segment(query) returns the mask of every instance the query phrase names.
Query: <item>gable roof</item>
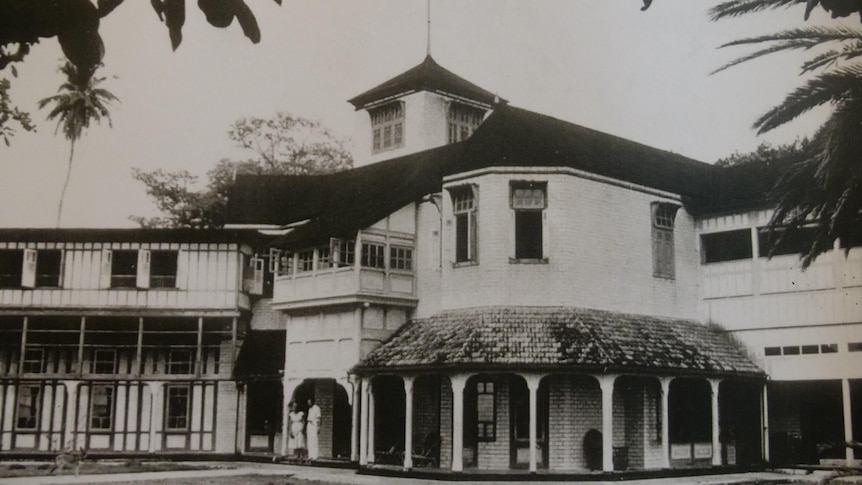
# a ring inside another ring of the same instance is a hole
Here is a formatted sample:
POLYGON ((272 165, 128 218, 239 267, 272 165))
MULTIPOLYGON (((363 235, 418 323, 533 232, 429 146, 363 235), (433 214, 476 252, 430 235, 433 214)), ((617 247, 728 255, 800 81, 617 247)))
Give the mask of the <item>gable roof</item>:
POLYGON ((389 98, 416 91, 429 91, 452 95, 479 102, 491 106, 506 102, 490 92, 464 79, 439 65, 429 54, 420 64, 389 80, 349 100, 349 101, 357 110, 362 109, 371 103, 389 98))
POLYGON ((481 369, 527 369, 595 371, 604 372, 672 373, 677 376, 698 375, 761 377, 765 375, 724 332, 690 320, 631 314, 592 309, 561 307, 484 307, 443 312, 430 318, 413 320, 404 325, 387 341, 371 353, 353 369, 357 373, 396 370, 481 369))

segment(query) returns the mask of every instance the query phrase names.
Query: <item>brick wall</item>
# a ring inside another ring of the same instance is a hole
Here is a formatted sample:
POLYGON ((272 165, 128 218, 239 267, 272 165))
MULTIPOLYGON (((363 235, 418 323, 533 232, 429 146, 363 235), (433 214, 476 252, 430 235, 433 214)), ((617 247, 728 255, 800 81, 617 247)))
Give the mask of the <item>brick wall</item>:
POLYGON ((315 403, 320 407, 321 413, 321 421, 319 433, 319 451, 321 457, 331 457, 332 453, 333 420, 335 381, 328 379, 321 379, 319 380, 314 380, 314 395, 315 403))
MULTIPOLYGON (((485 470, 492 469, 508 469, 510 465, 510 452, 511 448, 510 437, 510 393, 508 376, 501 376, 493 379, 495 387, 496 433, 496 440, 489 442, 479 442, 477 448, 477 468, 485 470)), ((468 381, 468 387, 475 381, 468 381)))
POLYGON ((440 433, 441 439, 440 468, 451 468, 452 460, 452 423, 453 397, 450 379, 446 377, 442 377, 440 381, 440 433))
POLYGON ((549 389, 549 468, 553 470, 585 470, 587 466, 583 449, 583 442, 586 432, 592 429, 602 430, 601 391, 597 382, 589 377, 579 376, 554 375, 547 378, 549 389))

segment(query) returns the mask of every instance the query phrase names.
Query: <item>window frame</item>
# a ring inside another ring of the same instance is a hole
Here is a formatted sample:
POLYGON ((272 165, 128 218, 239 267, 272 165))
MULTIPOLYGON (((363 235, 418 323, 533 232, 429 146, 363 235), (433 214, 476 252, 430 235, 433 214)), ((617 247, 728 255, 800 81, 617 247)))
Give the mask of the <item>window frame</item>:
POLYGON ((375 154, 400 148, 405 145, 405 103, 402 101, 397 101, 388 103, 369 109, 368 112, 371 119, 372 141, 372 153, 375 154))
POLYGON ((188 431, 190 428, 190 422, 191 386, 187 384, 168 384, 165 389, 164 412, 164 431, 169 432, 188 431), (180 409, 173 406, 180 399, 184 400, 183 413, 171 413, 180 409), (182 420, 182 426, 176 420, 182 420))
POLYGON ((0 249, 0 289, 18 289, 23 287, 24 261, 24 249, 0 249))
POLYGON ((700 256, 702 265, 711 264, 716 264, 740 261, 747 261, 753 259, 753 252, 751 234, 751 228, 737 229, 718 231, 700 234, 699 240, 700 244, 700 256), (728 250, 728 246, 720 246, 721 243, 729 243, 727 242, 740 245, 729 249, 736 250, 741 250, 739 254, 733 251, 728 250), (740 236, 740 241, 733 241, 734 235, 740 236), (744 249, 743 242, 748 243, 744 249))
POLYGON ((149 288, 154 289, 172 289, 177 288, 178 263, 179 259, 179 251, 173 250, 150 250, 150 279, 149 288))
POLYGON ((137 289, 138 274, 139 250, 110 250, 110 289, 137 289), (134 263, 128 265, 128 261, 123 261, 127 258, 134 263), (131 271, 127 273, 122 273, 118 271, 131 271), (119 267, 121 264, 126 267, 119 267))
POLYGON ((675 218, 680 206, 676 204, 665 202, 652 202, 651 207, 651 216, 652 220, 651 229, 653 277, 671 280, 675 280, 675 218))
POLYGON ((389 269, 394 271, 411 272, 413 271, 413 248, 399 245, 389 245, 389 269))
POLYGON ((332 259, 332 266, 337 268, 354 266, 356 258, 355 257, 355 239, 344 239, 332 238, 330 241, 330 252, 332 259))
POLYGON ((548 260, 545 249, 547 245, 546 236, 545 211, 548 206, 548 185, 546 181, 510 181, 509 201, 510 207, 514 214, 514 257, 510 258, 510 262, 514 263, 527 262, 541 262, 546 263, 548 260), (518 195, 519 191, 541 192, 541 201, 537 201, 538 197, 531 197, 525 194, 518 195))
POLYGON ((89 408, 88 422, 90 430, 105 431, 109 432, 113 429, 114 419, 115 395, 115 388, 111 385, 93 385, 91 389, 89 408), (107 403, 98 404, 97 399, 100 391, 110 391, 103 395, 107 397, 107 403), (106 411, 107 415, 96 416, 97 405, 100 410, 106 411))
POLYGON ((47 365, 45 349, 40 347, 30 347, 24 349, 24 356, 22 362, 22 366, 21 373, 42 374, 46 373, 47 365), (31 366, 38 362, 38 370, 32 370, 31 366), (38 358, 30 356, 38 354, 38 358))
POLYGON ((477 379, 474 384, 474 388, 476 392, 476 437, 478 442, 495 442, 497 438, 497 396, 498 384, 492 379, 484 378, 486 379, 477 379), (480 412, 480 402, 483 396, 490 396, 490 403, 492 411, 491 419, 481 419, 480 412), (488 390, 490 385, 490 391, 488 390))
POLYGON ((474 106, 457 102, 450 102, 447 111, 447 140, 448 144, 456 143, 468 139, 478 128, 484 120, 487 110, 474 106))
POLYGON ((166 364, 166 374, 173 375, 184 375, 193 374, 195 371, 195 351, 191 349, 172 349, 168 351, 168 356, 166 364), (189 358, 179 358, 179 354, 187 354, 189 358), (187 368, 188 372, 183 372, 181 371, 187 368))
POLYGON ((91 367, 91 374, 115 374, 117 371, 117 353, 116 349, 95 349, 93 352, 91 367), (109 354, 111 359, 100 358, 100 354, 109 354), (101 367, 106 366, 109 364, 111 368, 101 367))
POLYGON ((38 249, 35 270, 35 288, 62 288, 63 273, 65 256, 65 251, 61 249, 38 249), (51 267, 47 269, 42 269, 47 263, 45 257, 47 255, 56 255, 56 261, 50 261, 51 267))
POLYGON ((455 222, 455 265, 465 265, 478 263, 478 188, 474 185, 462 185, 448 189, 451 197, 455 222))
POLYGON ((24 384, 20 384, 17 389, 15 409, 15 431, 35 431, 39 429, 42 410, 42 393, 43 389, 41 385, 33 383, 28 383, 24 384), (22 409, 28 409, 27 418, 27 424, 22 425, 22 409), (25 404, 22 400, 23 394, 26 389, 29 393, 29 402, 25 404), (35 390, 35 394, 31 391, 35 390))
POLYGON ((382 242, 370 241, 362 241, 362 251, 360 265, 364 268, 368 268, 380 270, 386 270, 386 244, 382 242))

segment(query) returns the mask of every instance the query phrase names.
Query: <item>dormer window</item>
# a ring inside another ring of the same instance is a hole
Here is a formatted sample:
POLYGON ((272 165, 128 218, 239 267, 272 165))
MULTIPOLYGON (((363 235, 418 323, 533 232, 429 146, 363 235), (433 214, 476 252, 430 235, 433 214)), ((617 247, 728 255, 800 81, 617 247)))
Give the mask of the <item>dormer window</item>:
POLYGON ((467 105, 453 102, 449 105, 448 116, 448 143, 454 143, 468 139, 483 121, 486 110, 467 105))
POLYGON ((404 104, 401 102, 394 102, 377 108, 371 109, 370 112, 372 128, 372 147, 374 153, 390 150, 404 146, 404 104))

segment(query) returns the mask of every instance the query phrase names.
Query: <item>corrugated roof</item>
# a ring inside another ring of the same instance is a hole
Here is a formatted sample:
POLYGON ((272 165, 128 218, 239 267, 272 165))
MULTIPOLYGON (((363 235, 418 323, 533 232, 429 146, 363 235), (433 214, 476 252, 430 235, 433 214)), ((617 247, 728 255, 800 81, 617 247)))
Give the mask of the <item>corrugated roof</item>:
POLYGON ((675 375, 760 376, 765 375, 723 331, 690 320, 631 314, 591 309, 560 307, 484 307, 443 312, 430 318, 414 320, 403 326, 390 339, 368 355, 354 370, 360 373, 377 371, 455 369, 531 369, 655 373, 667 373, 675 375))
POLYGON ((429 54, 420 64, 389 80, 349 100, 358 111, 371 103, 415 91, 429 91, 452 95, 475 101, 491 106, 506 102, 492 93, 464 79, 439 65, 429 54))
POLYGON ((0 228, 0 241, 7 242, 87 242, 96 243, 119 242, 175 242, 198 243, 245 243, 254 244, 270 239, 253 230, 194 229, 188 228, 132 228, 126 229, 76 228, 0 228))

